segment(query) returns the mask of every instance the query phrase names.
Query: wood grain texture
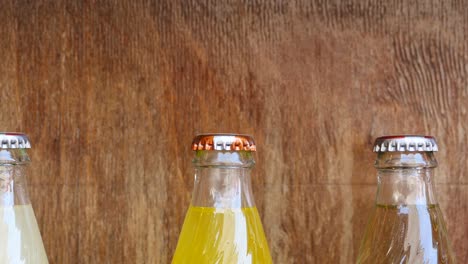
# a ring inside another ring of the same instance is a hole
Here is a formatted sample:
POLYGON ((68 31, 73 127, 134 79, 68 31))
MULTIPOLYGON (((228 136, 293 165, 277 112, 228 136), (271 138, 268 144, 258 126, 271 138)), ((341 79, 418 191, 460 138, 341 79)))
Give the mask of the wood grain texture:
POLYGON ((373 139, 379 135, 397 133, 422 133, 437 136, 440 145, 437 190, 459 263, 468 263, 468 153, 465 145, 468 140, 468 6, 462 0, 442 1, 251 1, 42 1, 1 1, 0 11, 0 130, 28 132, 33 143, 30 192, 51 263, 170 263, 190 197, 193 184, 190 143, 194 134, 200 132, 240 132, 253 134, 259 146, 254 181, 255 194, 275 263, 352 263, 355 259, 364 227, 374 200, 376 179, 371 148, 373 139))

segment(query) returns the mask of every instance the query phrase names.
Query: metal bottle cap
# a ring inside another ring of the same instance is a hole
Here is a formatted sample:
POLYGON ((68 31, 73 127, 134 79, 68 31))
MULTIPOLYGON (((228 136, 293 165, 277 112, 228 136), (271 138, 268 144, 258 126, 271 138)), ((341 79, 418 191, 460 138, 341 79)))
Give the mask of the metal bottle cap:
POLYGON ((375 141, 373 149, 374 152, 433 152, 438 151, 438 147, 435 138, 431 136, 413 135, 394 135, 390 136, 385 136, 377 138, 375 141))
POLYGON ((256 151, 256 146, 253 137, 249 135, 237 134, 211 133, 213 134, 202 134, 198 135, 193 139, 192 144, 192 150, 203 150, 226 151, 256 151))
POLYGON ((30 142, 26 134, 13 132, 0 132, 0 149, 27 149, 31 148, 30 142))

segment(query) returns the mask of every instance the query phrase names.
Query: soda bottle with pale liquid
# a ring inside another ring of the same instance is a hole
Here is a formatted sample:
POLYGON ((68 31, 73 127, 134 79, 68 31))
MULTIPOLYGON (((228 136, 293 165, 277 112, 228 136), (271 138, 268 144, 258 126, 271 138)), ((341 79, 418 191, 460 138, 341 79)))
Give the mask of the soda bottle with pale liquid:
POLYGON ((26 135, 18 133, 0 133, 0 263, 9 264, 46 264, 48 261, 40 233, 27 191, 26 180, 26 167, 30 161, 27 151, 30 147, 29 141, 26 135))
POLYGON ((196 171, 192 200, 186 216, 172 262, 174 264, 194 263, 243 264, 268 264, 272 262, 267 242, 258 212, 255 206, 251 183, 251 170, 254 164, 253 152, 257 150, 252 136, 233 134, 203 134, 194 138, 192 148, 195 152, 195 157, 193 161, 196 171))
POLYGON ((377 169, 378 187, 375 207, 367 226, 361 246, 357 262, 359 264, 406 264, 452 264, 456 262, 455 257, 451 249, 443 217, 435 195, 433 182, 434 170, 437 164, 434 154, 438 149, 435 139, 429 136, 406 136, 388 136, 378 138, 374 145, 374 151, 378 155, 375 164, 377 169))

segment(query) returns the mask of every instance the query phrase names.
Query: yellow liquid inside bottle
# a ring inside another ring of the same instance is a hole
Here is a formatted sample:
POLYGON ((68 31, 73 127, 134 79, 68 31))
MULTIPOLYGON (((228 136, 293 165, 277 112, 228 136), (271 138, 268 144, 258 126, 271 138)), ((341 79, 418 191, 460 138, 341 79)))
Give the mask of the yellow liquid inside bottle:
POLYGON ((455 260, 448 241, 445 225, 443 221, 441 212, 438 205, 433 204, 431 205, 377 205, 364 237, 357 263, 360 264, 385 264, 389 263, 408 264, 454 264, 455 260))
POLYGON ((188 211, 186 217, 172 263, 177 264, 190 263, 205 264, 234 264, 238 263, 247 264, 267 264, 272 263, 271 257, 258 212, 255 207, 243 208, 219 208, 197 207, 191 206, 188 211))

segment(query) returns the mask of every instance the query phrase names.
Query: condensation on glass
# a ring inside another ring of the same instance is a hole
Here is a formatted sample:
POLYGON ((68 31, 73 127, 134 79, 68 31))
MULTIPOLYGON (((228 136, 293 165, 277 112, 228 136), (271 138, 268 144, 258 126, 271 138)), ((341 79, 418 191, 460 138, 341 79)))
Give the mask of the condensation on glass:
POLYGON ((451 249, 443 217, 435 194, 433 181, 434 169, 437 165, 434 154, 438 149, 435 139, 429 136, 389 136, 378 138, 374 145, 374 150, 377 154, 375 165, 378 171, 377 176, 378 180, 376 204, 365 231, 357 261, 358 264, 387 264, 391 263, 406 264, 438 264, 447 263, 452 264, 456 261, 451 249))
POLYGON ((26 135, 19 133, 0 133, 0 239, 0 263, 23 264, 43 264, 48 262, 41 236, 27 191, 26 172, 26 168, 30 161, 27 151, 30 147, 29 141, 26 135))
POLYGON ((184 222, 172 263, 176 264, 189 263, 225 263, 233 264, 240 263, 247 264, 252 263, 267 264, 272 262, 267 242, 258 212, 253 198, 251 183, 251 170, 254 164, 253 152, 257 149, 251 136, 232 134, 205 134, 195 137, 192 144, 192 148, 195 152, 193 163, 196 169, 192 200, 184 222))

